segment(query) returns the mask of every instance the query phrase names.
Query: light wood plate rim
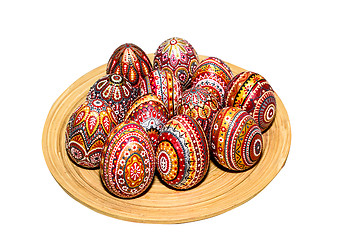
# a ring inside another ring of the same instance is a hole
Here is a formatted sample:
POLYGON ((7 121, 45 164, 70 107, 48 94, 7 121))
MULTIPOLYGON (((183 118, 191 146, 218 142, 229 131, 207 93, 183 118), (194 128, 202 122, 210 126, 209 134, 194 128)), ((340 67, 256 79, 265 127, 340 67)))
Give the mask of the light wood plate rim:
MULTIPOLYGON (((68 87, 57 99, 50 110, 45 123, 42 138, 42 147, 45 160, 50 172, 61 187, 73 198, 89 208, 102 214, 119 219, 136 222, 155 223, 182 223, 195 221, 212 217, 230 210, 243 204, 255 196, 268 185, 284 165, 290 150, 291 140, 291 129, 288 114, 280 98, 276 93, 277 111, 274 124, 264 135, 264 152, 261 161, 252 169, 244 173, 231 173, 222 171, 212 163, 205 181, 197 187, 188 191, 177 191, 166 188, 156 178, 148 193, 138 198, 129 200, 115 198, 103 189, 97 170, 88 170, 75 166, 67 157, 64 145, 64 129, 70 115, 78 105, 82 103, 88 90, 93 83, 105 74, 106 63, 85 74, 68 87), (224 180, 233 182, 226 185, 221 185, 224 180), (199 198, 198 203, 191 198, 199 198), (185 199, 183 202, 178 199, 185 199)), ((232 70, 234 75, 246 69, 227 63, 232 70)), ((153 59, 153 54, 149 54, 149 58, 153 59)), ((207 56, 198 56, 203 60, 207 56)))

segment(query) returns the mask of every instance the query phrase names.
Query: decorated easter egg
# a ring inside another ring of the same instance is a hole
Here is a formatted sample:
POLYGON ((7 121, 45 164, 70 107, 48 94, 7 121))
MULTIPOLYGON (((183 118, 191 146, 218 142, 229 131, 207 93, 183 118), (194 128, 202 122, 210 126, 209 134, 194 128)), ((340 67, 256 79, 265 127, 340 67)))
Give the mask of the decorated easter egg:
POLYGON ((121 75, 127 78, 131 85, 137 86, 140 80, 149 74, 152 68, 151 62, 144 51, 139 47, 134 44, 130 43, 126 43, 118 47, 114 52, 110 58, 107 65, 106 73, 108 74, 113 73, 121 75))
POLYGON ((87 168, 95 168, 99 167, 101 151, 108 135, 112 129, 116 126, 118 122, 114 112, 108 104, 104 101, 96 99, 98 100, 93 100, 87 101, 77 108, 73 114, 72 114, 66 127, 65 138, 65 147, 69 157, 72 161, 81 166, 87 168))
POLYGON ((140 85, 140 95, 138 96, 143 96, 149 94, 153 93, 152 92, 150 83, 150 79, 149 76, 147 76, 142 79, 141 78, 140 85))
POLYGON ((206 138, 202 128, 194 119, 186 115, 177 115, 168 121, 163 128, 159 137, 159 143, 156 150, 156 155, 157 169, 160 174, 161 178, 166 185, 176 189, 187 190, 199 184, 206 174, 209 166, 209 152, 206 138))
POLYGON ((255 165, 260 160, 262 152, 263 144, 262 134, 260 129, 256 123, 253 117, 246 112, 236 107, 227 107, 220 110, 215 116, 213 120, 210 135, 210 147, 212 155, 217 162, 224 167, 230 170, 239 171, 244 171, 249 169, 255 165))
POLYGON ((129 119, 138 123, 145 129, 155 149, 157 147, 160 131, 164 125, 169 119, 169 114, 167 108, 164 104, 156 95, 152 94, 148 94, 139 98, 132 104, 127 113, 125 120, 129 119))
POLYGON ((181 86, 179 82, 173 75, 170 71, 157 69, 152 71, 149 75, 149 82, 151 89, 152 93, 156 95, 165 105, 168 109, 169 113, 169 117, 175 116, 175 111, 180 100, 182 91, 181 86))
POLYGON ((154 151, 150 140, 147 135, 146 131, 137 123, 132 121, 124 121, 115 127, 111 132, 105 144, 101 155, 100 170, 100 176, 104 185, 109 192, 121 198, 132 198, 137 197, 146 191, 151 184, 154 177, 155 169, 155 164, 154 151))
POLYGON ((96 99, 100 99, 106 101, 112 108, 117 116, 119 122, 123 121, 124 117, 130 106, 132 104, 139 94, 139 89, 131 85, 127 79, 117 74, 109 74, 96 81, 90 89, 87 96, 87 100, 96 99))
POLYGON ((195 50, 189 42, 181 38, 174 37, 164 41, 158 48, 155 54, 154 61, 154 69, 166 69, 171 71, 175 77, 179 80, 183 90, 190 86, 191 82, 191 77, 195 70, 197 66, 199 61, 198 56, 195 50))
POLYGON ((239 107, 248 112, 255 120, 263 132, 269 128, 275 117, 276 109, 276 101, 274 92, 272 88, 265 78, 258 74, 250 71, 245 71, 235 76, 233 80, 229 83, 228 88, 226 102, 226 106, 234 106, 239 107))
POLYGON ((212 119, 219 109, 220 106, 217 99, 210 93, 207 89, 198 87, 194 87, 183 92, 181 101, 177 109, 177 114, 185 114, 190 116, 198 122, 203 129, 208 138, 211 123, 212 119))
POLYGON ((218 100, 221 106, 223 106, 226 92, 227 85, 231 80, 233 76, 231 69, 221 59, 214 57, 210 57, 205 59, 200 63, 196 69, 195 73, 193 74, 192 81, 193 86, 202 87, 208 89, 218 100))

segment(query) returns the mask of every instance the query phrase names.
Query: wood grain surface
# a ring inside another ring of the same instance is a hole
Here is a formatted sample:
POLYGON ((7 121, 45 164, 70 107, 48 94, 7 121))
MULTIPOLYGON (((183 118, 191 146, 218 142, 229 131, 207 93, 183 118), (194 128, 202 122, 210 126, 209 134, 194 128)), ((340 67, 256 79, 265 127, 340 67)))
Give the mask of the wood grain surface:
MULTIPOLYGON (((65 128, 70 116, 78 105, 83 103, 90 87, 101 77, 105 75, 106 63, 81 77, 77 80, 64 92, 58 98, 53 105, 45 122, 42 139, 42 145, 44 157, 51 174, 63 189, 73 198, 94 211, 119 219, 136 222, 157 223, 181 223, 199 220, 215 216, 241 205, 255 196, 271 182, 285 164, 290 149, 291 135, 289 118, 286 110, 280 98, 276 94, 277 108, 275 120, 271 128, 263 135, 264 143, 264 149, 262 157, 259 163, 249 171, 242 173, 227 172, 220 169, 211 162, 208 174, 203 182, 195 188, 187 191, 178 191, 166 188, 156 176, 149 191, 141 197, 133 199, 121 199, 113 196, 106 191, 101 182, 98 169, 94 170, 83 169, 72 163, 67 155, 65 148, 65 128)), ((232 64, 227 63, 235 75, 245 70, 232 64)), ((149 54, 149 59, 153 60, 153 54, 149 54)), ((200 60, 207 57, 200 56, 200 60)))

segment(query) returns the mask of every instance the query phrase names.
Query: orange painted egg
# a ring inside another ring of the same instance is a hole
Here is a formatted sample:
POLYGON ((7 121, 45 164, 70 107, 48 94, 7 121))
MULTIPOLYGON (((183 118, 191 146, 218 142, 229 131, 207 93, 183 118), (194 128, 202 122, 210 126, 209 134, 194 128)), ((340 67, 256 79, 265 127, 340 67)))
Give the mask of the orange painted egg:
POLYGON ((228 86, 227 96, 226 101, 226 106, 232 106, 239 107, 253 116, 253 117, 263 132, 269 128, 275 118, 276 108, 276 101, 274 92, 272 88, 265 78, 258 74, 250 71, 245 71, 235 76, 228 86))
POLYGON ((100 99, 106 101, 112 108, 117 116, 119 122, 123 122, 124 117, 130 106, 139 95, 139 89, 131 86, 131 85, 127 79, 117 74, 109 74, 96 81, 90 89, 87 96, 87 100, 96 99, 100 99))
POLYGON ((150 61, 146 54, 141 48, 134 44, 130 43, 126 43, 118 47, 114 52, 110 58, 107 65, 106 73, 108 74, 113 73, 118 74, 127 78, 131 85, 136 86, 139 84, 140 80, 149 74, 152 68, 151 62, 150 61))
POLYGON ((169 114, 167 108, 164 104, 156 95, 152 94, 147 94, 137 99, 131 106, 126 115, 125 120, 129 119, 138 123, 145 129, 155 149, 158 143, 158 139, 160 132, 164 125, 169 119, 169 114))
POLYGON ((152 71, 149 76, 149 82, 151 89, 152 93, 156 95, 166 106, 169 112, 169 117, 171 117, 177 113, 175 111, 180 100, 182 91, 181 86, 178 80, 174 78, 172 73, 166 70, 161 70, 157 69, 152 71))
POLYGON ((167 122, 161 132, 159 139, 159 143, 156 150, 157 169, 160 174, 161 178, 166 185, 173 188, 184 190, 189 189, 199 184, 206 174, 209 167, 209 152, 206 138, 202 128, 194 119, 186 115, 177 115, 167 122))
POLYGON ((111 131, 102 151, 100 167, 100 176, 104 185, 109 192, 118 197, 123 198, 134 198, 139 196, 145 192, 150 186, 154 177, 155 169, 155 164, 154 151, 150 140, 146 132, 138 123, 131 121, 124 121, 118 125, 111 131))
POLYGON ((108 135, 112 129, 116 126, 118 122, 114 112, 106 102, 101 100, 91 100, 84 103, 72 114, 66 127, 65 138, 65 145, 68 155, 72 161, 81 166, 87 168, 95 168, 99 167, 101 151, 108 135))
POLYGON ((212 119, 219 109, 220 106, 217 99, 210 93, 207 89, 198 87, 194 87, 183 92, 182 97, 180 104, 177 109, 177 114, 185 114, 190 116, 198 122, 203 129, 208 138, 211 123, 212 119))
POLYGON ((227 65, 227 64, 220 59, 215 57, 210 57, 201 61, 192 77, 193 86, 207 88, 218 100, 222 107, 223 106, 226 93, 227 86, 233 77, 233 74, 231 70, 227 65))
POLYGON ((212 125, 210 135, 210 147, 212 155, 219 164, 229 170, 240 171, 245 171, 251 168, 260 160, 263 147, 263 140, 261 131, 252 116, 251 116, 246 112, 236 107, 227 107, 220 110, 215 116, 212 125))
POLYGON ((183 89, 190 87, 191 83, 191 78, 197 66, 199 61, 197 53, 193 47, 189 42, 184 39, 176 37, 174 37, 164 41, 158 48, 155 54, 154 61, 153 69, 166 69, 172 72, 174 76, 178 79, 183 89))

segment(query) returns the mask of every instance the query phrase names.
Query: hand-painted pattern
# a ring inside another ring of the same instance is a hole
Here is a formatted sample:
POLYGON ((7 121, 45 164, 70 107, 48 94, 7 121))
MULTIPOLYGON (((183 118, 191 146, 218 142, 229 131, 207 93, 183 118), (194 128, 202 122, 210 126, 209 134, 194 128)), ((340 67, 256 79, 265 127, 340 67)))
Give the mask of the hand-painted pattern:
POLYGON ((263 143, 261 131, 253 118, 246 112, 236 107, 227 107, 220 110, 214 118, 212 124, 210 138, 211 146, 210 148, 213 156, 218 163, 229 170, 240 171, 244 171, 249 169, 255 165, 261 158, 263 143))
POLYGON ((138 123, 131 121, 125 121, 116 126, 110 134, 104 145, 101 157, 100 168, 100 175, 105 187, 113 194, 121 198, 132 198, 137 197, 146 191, 150 186, 154 177, 155 169, 155 164, 154 151, 150 141, 145 131, 138 123))
POLYGON ((200 183, 208 171, 209 163, 209 152, 206 138, 202 129, 194 119, 186 115, 177 115, 167 122, 163 129, 161 131, 159 138, 159 143, 156 152, 157 169, 164 183, 172 188, 185 190, 191 188, 200 183))
POLYGON ((107 103, 101 100, 91 100, 86 102, 76 109, 76 110, 71 116, 67 125, 65 135, 65 146, 68 154, 71 160, 82 167, 91 168, 95 168, 99 167, 101 150, 108 135, 118 122, 114 112, 107 103))

